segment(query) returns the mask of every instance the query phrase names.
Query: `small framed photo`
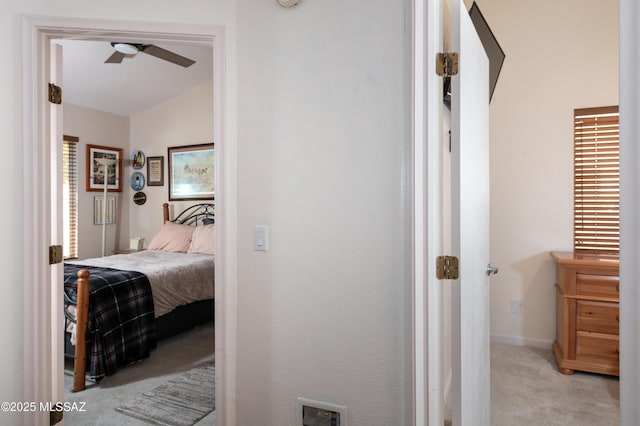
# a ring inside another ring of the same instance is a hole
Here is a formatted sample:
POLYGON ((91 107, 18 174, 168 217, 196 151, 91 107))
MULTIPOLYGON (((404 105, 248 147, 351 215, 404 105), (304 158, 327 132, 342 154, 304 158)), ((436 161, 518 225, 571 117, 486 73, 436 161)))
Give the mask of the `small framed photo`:
POLYGON ((153 157, 147 157, 147 186, 164 186, 164 156, 155 156, 153 157))
POLYGON ((93 145, 86 145, 86 191, 104 191, 106 178, 107 190, 110 192, 122 192, 122 165, 123 149, 103 146, 93 145))
POLYGON ((168 148, 169 192, 169 201, 186 200, 210 200, 214 199, 215 193, 215 152, 213 143, 168 148))

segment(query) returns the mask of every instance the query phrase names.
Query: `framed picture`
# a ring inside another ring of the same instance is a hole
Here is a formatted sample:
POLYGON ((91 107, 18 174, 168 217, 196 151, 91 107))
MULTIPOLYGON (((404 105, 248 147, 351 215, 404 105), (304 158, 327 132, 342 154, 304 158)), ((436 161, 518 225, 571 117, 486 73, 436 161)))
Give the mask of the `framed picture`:
POLYGON ((105 175, 107 180, 107 190, 111 192, 122 192, 122 163, 123 149, 88 144, 86 147, 86 191, 104 191, 105 179, 105 175))
POLYGON ((155 157, 147 157, 147 186, 164 186, 164 156, 157 156, 155 157))
POLYGON ((209 200, 214 199, 215 191, 215 156, 214 143, 204 144, 168 148, 169 192, 169 201, 188 200, 209 200))

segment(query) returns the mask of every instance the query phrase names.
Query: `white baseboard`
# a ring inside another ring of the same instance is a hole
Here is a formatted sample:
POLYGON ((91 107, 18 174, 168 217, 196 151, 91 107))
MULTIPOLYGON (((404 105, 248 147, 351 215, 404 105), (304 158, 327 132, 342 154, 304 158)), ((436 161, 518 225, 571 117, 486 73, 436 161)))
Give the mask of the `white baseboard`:
POLYGON ((521 346, 525 346, 549 349, 552 347, 552 341, 548 340, 544 340, 530 339, 519 337, 503 336, 491 335, 491 342, 507 344, 521 346))

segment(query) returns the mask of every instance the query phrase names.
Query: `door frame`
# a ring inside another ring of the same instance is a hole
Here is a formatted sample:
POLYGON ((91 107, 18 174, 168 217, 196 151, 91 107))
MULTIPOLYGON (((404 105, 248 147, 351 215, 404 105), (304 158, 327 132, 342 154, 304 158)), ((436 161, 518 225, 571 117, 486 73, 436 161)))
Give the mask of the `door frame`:
POLYGON ((435 258, 443 253, 443 218, 442 203, 443 199, 442 136, 443 121, 442 80, 436 73, 434 52, 441 52, 443 48, 443 0, 412 0, 411 78, 411 170, 411 245, 411 276, 413 311, 412 323, 413 333, 412 357, 413 361, 413 425, 444 425, 444 373, 443 300, 442 283, 436 279, 435 258))
POLYGON ((640 354, 640 294, 631 283, 637 284, 640 280, 640 266, 637 261, 640 254, 640 197, 638 197, 640 172, 640 150, 637 144, 640 133, 640 125, 636 119, 640 110, 640 77, 637 72, 640 67, 640 59, 637 53, 640 46, 638 39, 639 31, 637 21, 640 16, 640 7, 635 0, 620 0, 619 5, 620 26, 619 91, 620 119, 620 289, 620 403, 621 425, 637 424, 640 419, 640 407, 637 400, 640 390, 640 368, 637 361, 640 354))
MULTIPOLYGON (((219 424, 235 425, 236 341, 237 299, 235 265, 237 261, 232 239, 235 222, 235 211, 228 200, 233 197, 234 168, 227 166, 235 164, 235 150, 227 146, 226 50, 225 27, 221 25, 205 25, 107 20, 29 15, 22 16, 23 101, 23 162, 31 167, 25 169, 22 183, 24 222, 24 329, 24 401, 53 401, 64 396, 58 394, 59 378, 63 371, 57 372, 52 364, 52 329, 51 289, 53 285, 47 251, 50 241, 52 197, 49 182, 51 170, 47 160, 51 147, 50 137, 52 126, 49 110, 47 87, 50 73, 51 55, 50 40, 58 38, 68 38, 111 41, 115 39, 133 38, 154 41, 174 41, 212 46, 213 51, 213 70, 214 136, 217 160, 216 179, 218 186, 216 193, 218 227, 216 232, 215 335, 216 381, 216 417, 219 424)), ((49 424, 49 414, 42 412, 25 413, 24 422, 31 424, 49 424)))

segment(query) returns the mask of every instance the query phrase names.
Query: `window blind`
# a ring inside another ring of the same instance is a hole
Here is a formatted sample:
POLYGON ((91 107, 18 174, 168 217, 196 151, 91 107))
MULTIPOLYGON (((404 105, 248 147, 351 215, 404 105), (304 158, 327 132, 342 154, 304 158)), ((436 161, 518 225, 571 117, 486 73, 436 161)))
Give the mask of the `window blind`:
POLYGON ((619 114, 617 106, 581 109, 574 109, 574 250, 579 253, 606 254, 619 254, 619 114))
POLYGON ((78 197, 78 168, 77 145, 79 138, 65 135, 63 139, 63 210, 64 258, 78 258, 78 219, 77 215, 78 197))

